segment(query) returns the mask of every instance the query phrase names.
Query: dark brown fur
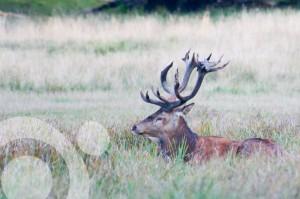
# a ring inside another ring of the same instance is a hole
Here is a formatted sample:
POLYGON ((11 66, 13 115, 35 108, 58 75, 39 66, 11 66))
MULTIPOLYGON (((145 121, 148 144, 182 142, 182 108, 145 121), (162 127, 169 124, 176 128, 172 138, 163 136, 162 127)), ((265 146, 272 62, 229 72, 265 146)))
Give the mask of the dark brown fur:
POLYGON ((157 112, 152 115, 141 122, 134 126, 133 130, 138 134, 144 135, 146 137, 157 138, 158 142, 157 142, 160 152, 165 159, 173 158, 181 145, 185 145, 186 148, 185 161, 198 162, 206 161, 214 157, 223 157, 229 153, 238 156, 248 157, 256 153, 259 153, 271 156, 281 155, 282 153, 280 146, 270 139, 255 138, 251 138, 241 141, 236 141, 217 136, 200 136, 193 132, 188 126, 183 116, 178 116, 177 120, 171 119, 178 110, 168 113, 164 113, 165 117, 170 119, 170 121, 162 121, 162 127, 157 129, 150 129, 153 124, 152 122, 158 117, 162 117, 163 112, 157 112), (170 122, 174 122, 173 128, 169 129, 165 128, 170 122), (141 128, 145 126, 145 130, 141 128))

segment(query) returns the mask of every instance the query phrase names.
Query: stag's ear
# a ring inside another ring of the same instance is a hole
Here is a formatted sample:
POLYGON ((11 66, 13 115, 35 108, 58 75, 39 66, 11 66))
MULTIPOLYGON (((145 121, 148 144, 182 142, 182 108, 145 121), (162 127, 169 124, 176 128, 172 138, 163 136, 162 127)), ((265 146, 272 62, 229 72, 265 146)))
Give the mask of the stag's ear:
POLYGON ((186 115, 190 112, 194 105, 194 103, 193 103, 186 105, 178 109, 178 111, 182 112, 185 116, 186 115))

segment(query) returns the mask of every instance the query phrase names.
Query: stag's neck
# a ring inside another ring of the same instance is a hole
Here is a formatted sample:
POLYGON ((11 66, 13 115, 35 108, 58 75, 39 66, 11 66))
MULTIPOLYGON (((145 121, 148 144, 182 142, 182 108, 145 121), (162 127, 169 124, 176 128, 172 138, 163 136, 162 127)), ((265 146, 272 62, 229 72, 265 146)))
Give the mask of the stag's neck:
POLYGON ((168 159, 174 157, 178 151, 180 147, 184 147, 185 152, 185 156, 184 158, 186 161, 189 160, 192 155, 192 154, 195 149, 198 136, 198 135, 193 132, 188 126, 185 120, 181 117, 179 121, 179 126, 176 130, 176 132, 166 134, 171 135, 161 140, 160 145, 160 150, 162 153, 163 157, 168 159))

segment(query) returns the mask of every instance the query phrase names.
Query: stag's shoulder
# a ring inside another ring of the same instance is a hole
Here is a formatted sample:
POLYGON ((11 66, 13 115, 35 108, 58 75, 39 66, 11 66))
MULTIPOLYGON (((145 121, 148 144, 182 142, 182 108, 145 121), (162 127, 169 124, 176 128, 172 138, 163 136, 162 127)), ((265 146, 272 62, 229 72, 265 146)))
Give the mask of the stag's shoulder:
MULTIPOLYGON (((233 147, 231 146, 233 145, 237 142, 235 141, 233 141, 224 137, 218 136, 199 136, 197 139, 197 148, 221 148, 225 150, 226 150, 233 147)), ((239 145, 238 141, 237 144, 238 145, 239 145)))
POLYGON ((222 143, 232 142, 231 140, 221 136, 200 136, 199 135, 198 140, 206 142, 216 142, 220 143, 224 142, 222 143))

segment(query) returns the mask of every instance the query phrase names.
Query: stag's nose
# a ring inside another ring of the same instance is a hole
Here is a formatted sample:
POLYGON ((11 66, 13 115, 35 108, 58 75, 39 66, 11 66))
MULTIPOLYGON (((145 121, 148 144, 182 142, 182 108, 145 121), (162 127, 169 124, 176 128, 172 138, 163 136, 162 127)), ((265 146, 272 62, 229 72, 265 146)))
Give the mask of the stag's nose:
POLYGON ((137 129, 136 125, 133 125, 131 129, 134 133, 137 129))

